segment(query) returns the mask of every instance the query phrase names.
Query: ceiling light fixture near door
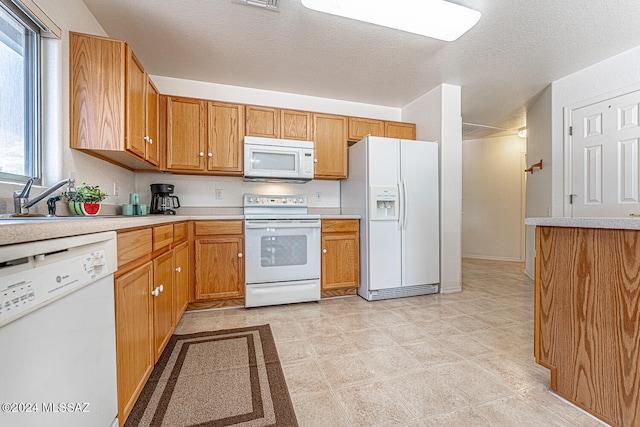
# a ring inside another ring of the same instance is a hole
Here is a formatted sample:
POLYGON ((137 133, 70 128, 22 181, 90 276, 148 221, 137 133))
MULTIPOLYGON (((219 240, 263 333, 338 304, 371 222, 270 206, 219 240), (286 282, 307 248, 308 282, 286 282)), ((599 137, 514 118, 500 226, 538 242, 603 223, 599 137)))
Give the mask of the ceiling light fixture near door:
POLYGON ((301 0, 302 4, 309 9, 396 29, 446 41, 453 41, 459 38, 479 21, 481 13, 475 10, 442 0, 305 0, 301 0))
POLYGON ((280 12, 281 0, 232 0, 233 3, 246 4, 244 5, 254 6, 273 11, 280 12))

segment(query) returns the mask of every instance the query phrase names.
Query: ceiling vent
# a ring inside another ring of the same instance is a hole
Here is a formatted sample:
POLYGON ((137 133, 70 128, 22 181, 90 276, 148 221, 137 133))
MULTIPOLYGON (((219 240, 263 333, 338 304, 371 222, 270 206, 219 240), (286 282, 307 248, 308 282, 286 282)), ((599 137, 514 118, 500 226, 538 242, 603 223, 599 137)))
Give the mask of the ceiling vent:
POLYGON ((279 12, 280 10, 281 0, 232 0, 233 3, 245 4, 250 6, 254 6, 273 11, 279 12))

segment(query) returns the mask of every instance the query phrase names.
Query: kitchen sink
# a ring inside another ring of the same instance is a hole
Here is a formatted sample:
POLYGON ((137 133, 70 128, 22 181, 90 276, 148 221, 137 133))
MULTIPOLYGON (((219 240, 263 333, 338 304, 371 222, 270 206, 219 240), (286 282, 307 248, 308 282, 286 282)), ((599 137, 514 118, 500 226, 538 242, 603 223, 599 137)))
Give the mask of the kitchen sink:
POLYGON ((23 222, 30 222, 55 221, 76 220, 80 220, 102 218, 117 218, 117 216, 56 216, 34 215, 0 215, 0 221, 23 222))

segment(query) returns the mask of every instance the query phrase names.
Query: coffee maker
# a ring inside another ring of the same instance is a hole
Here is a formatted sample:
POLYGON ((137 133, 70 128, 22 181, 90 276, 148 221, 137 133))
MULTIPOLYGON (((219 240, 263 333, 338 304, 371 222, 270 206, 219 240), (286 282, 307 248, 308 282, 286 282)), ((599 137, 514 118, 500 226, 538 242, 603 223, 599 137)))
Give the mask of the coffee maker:
POLYGON ((175 215, 176 211, 170 208, 180 208, 180 203, 178 197, 173 195, 174 189, 174 185, 170 184, 150 184, 152 196, 150 214, 158 214, 175 215))

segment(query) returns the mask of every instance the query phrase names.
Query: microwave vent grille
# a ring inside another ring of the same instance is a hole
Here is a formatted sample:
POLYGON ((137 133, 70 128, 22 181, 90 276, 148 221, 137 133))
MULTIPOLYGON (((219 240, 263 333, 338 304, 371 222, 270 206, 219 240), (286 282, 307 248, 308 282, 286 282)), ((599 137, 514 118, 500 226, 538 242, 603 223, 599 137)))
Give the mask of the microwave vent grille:
POLYGON ((244 5, 254 6, 273 11, 280 12, 281 0, 232 0, 233 3, 246 4, 244 5))

